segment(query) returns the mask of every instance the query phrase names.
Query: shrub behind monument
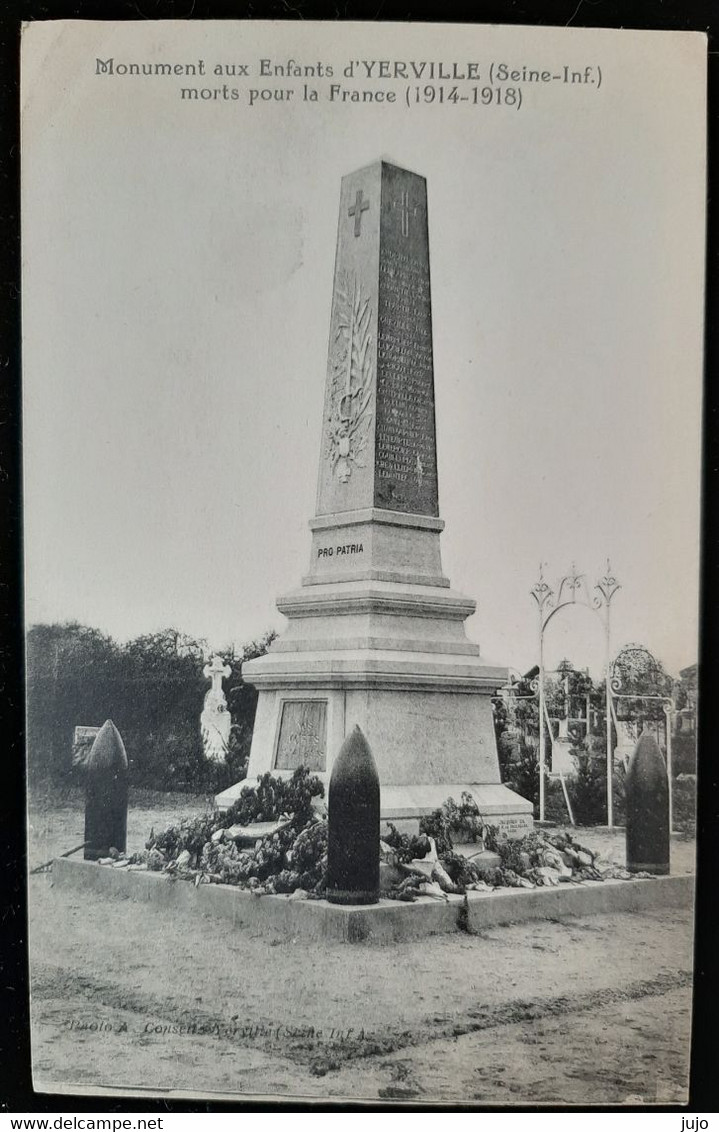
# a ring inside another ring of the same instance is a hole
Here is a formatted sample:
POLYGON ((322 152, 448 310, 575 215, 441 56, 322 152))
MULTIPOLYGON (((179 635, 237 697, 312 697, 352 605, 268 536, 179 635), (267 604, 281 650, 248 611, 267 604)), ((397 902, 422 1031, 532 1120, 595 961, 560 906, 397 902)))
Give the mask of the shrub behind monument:
POLYGON ((243 775, 249 751, 257 697, 255 689, 241 680, 242 662, 265 652, 274 634, 268 634, 236 651, 230 662, 233 670, 227 687, 228 705, 234 723, 225 767, 206 762, 198 723, 207 684, 201 672, 208 645, 171 629, 138 638, 122 645, 94 628, 71 623, 32 626, 27 635, 27 687, 28 709, 27 750, 29 783, 32 792, 47 786, 55 789, 80 784, 72 768, 72 737, 77 724, 101 726, 107 717, 114 719, 124 738, 130 765, 130 784, 156 790, 217 791, 243 775))

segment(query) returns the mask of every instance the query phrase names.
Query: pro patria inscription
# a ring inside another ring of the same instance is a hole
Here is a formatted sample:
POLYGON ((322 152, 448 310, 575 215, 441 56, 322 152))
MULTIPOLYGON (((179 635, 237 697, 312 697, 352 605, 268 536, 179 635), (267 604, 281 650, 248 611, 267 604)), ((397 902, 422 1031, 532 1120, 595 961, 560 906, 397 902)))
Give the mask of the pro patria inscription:
POLYGON ((317 558, 327 558, 360 555, 365 551, 362 543, 351 543, 349 544, 339 544, 335 546, 320 547, 317 551, 317 558))

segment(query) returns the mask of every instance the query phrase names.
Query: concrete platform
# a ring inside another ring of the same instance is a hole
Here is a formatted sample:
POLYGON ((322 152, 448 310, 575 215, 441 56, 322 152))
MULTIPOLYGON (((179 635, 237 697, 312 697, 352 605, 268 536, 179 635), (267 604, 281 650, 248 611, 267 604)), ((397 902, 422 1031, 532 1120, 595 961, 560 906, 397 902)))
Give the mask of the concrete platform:
MULTIPOLYGON (((237 927, 279 932, 308 939, 353 943, 363 942, 390 943, 460 930, 458 920, 465 898, 451 895, 446 903, 424 896, 413 904, 384 900, 373 906, 336 906, 323 901, 291 900, 286 896, 253 896, 250 892, 229 886, 202 884, 197 886, 162 873, 119 869, 90 862, 58 858, 52 863, 52 884, 78 892, 91 892, 111 898, 130 899, 163 908, 228 919, 237 927)), ((569 917, 614 912, 633 912, 659 908, 691 908, 694 896, 694 876, 680 875, 628 881, 585 882, 538 889, 497 889, 490 893, 470 892, 467 898, 467 927, 472 931, 526 920, 569 917)))

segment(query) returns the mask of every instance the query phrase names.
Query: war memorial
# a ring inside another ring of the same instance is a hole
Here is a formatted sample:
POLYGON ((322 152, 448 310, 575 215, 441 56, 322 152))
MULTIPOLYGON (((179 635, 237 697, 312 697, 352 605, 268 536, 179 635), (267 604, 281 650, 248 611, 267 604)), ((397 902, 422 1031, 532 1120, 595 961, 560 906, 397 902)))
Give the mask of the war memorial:
POLYGON ((188 1111, 359 1109, 630 1110, 697 1108, 712 1098, 697 1083, 713 1052, 701 899, 695 908, 697 843, 706 840, 706 797, 696 813, 702 670, 697 649, 706 198, 706 32, 589 28, 584 9, 566 27, 382 20, 31 20, 22 26, 22 514, 25 677, 13 702, 26 701, 25 846, 9 858, 20 965, 7 981, 23 1065, 31 1057, 31 1108, 188 1111))
MULTIPOLYGON (((126 758, 121 737, 110 720, 101 729, 87 759, 86 861, 55 860, 54 883, 229 918, 235 926, 288 932, 310 939, 387 943, 517 921, 687 905, 692 900, 692 878, 669 874, 669 817, 666 767, 653 737, 642 736, 627 780, 627 868, 588 852, 567 833, 533 832, 533 805, 501 783, 491 699, 507 680, 507 669, 486 663, 463 626, 476 602, 452 590, 441 563, 426 180, 383 160, 342 180, 316 509, 311 528, 310 564, 299 588, 277 600, 289 625, 264 654, 243 664, 242 676, 259 691, 247 776, 217 796, 215 812, 150 837, 144 853, 125 854, 126 758), (472 804, 474 829, 440 852, 426 834, 426 822, 463 797, 472 804)), ((230 671, 217 656, 203 673, 212 683, 201 718, 207 758, 217 758, 227 714, 221 679, 230 671)))
MULTIPOLYGON (((252 784, 261 772, 286 773, 303 764, 327 779, 345 736, 359 724, 374 754, 381 780, 381 817, 409 828, 448 799, 470 791, 485 818, 510 836, 524 834, 532 827, 532 805, 500 783, 490 697, 506 679, 506 669, 486 663, 465 632, 464 622, 476 609, 476 600, 454 592, 442 571, 433 361, 427 188, 425 178, 383 160, 342 178, 316 510, 310 525, 312 536, 309 567, 299 588, 277 600, 289 626, 266 655, 245 665, 242 676, 260 691, 246 784, 252 784)), ((245 783, 239 783, 216 798, 221 808, 233 804, 245 783)))
MULTIPOLYGON (((694 879, 671 836, 670 777, 655 736, 644 730, 628 762, 625 784, 625 853, 612 833, 577 829, 567 800, 571 830, 544 821, 542 789, 536 826, 531 802, 501 783, 492 698, 511 687, 508 669, 487 663, 464 629, 476 601, 454 591, 442 570, 426 184, 423 177, 382 160, 342 180, 316 506, 308 567, 298 588, 277 600, 288 626, 262 655, 242 663, 242 678, 259 692, 245 779, 162 827, 130 804, 128 754, 115 723, 75 729, 86 801, 83 842, 31 870, 51 878, 32 931, 42 963, 33 971, 33 996, 54 995, 57 940, 69 934, 76 947, 58 971, 64 1002, 75 1004, 62 1044, 45 1014, 36 1023, 38 1081, 55 1089, 62 1056, 74 1060, 62 1080, 78 1079, 75 1042, 90 1033, 96 1062, 83 1083, 156 1093, 190 1097, 256 1095, 393 1100, 501 1096, 510 1101, 572 1095, 618 1098, 624 1104, 684 1095, 686 1036, 690 958, 666 960, 672 945, 686 948, 685 927, 693 905, 694 879), (632 1068, 625 1035, 647 1029, 653 1069, 632 1068), (536 1081, 517 1085, 525 1042, 539 1047, 536 1081), (602 1050, 610 1023, 623 1038, 613 1053, 602 1050), (551 1018, 557 1027, 555 1053, 542 1053, 551 1018), (595 932, 601 944, 589 953, 584 931, 595 932), (92 924, 78 944, 75 922, 92 924), (567 1055, 567 1034, 580 1053, 567 1055), (657 1059, 660 1040, 672 1051, 657 1059), (644 1005, 655 1001, 660 1021, 644 1005)), ((198 721, 208 765, 227 758, 231 711, 221 683, 232 671, 217 654, 202 670, 210 685, 198 721)))

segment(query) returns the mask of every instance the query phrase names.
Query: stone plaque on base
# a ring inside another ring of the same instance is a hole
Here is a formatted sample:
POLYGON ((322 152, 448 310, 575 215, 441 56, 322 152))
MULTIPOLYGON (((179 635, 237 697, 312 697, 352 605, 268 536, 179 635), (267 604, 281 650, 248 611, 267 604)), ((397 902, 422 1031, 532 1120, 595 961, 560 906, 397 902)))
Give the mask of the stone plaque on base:
POLYGON ((294 770, 301 766, 307 767, 310 771, 324 772, 326 768, 326 729, 327 702, 323 700, 288 700, 283 703, 274 769, 280 770, 294 770))

